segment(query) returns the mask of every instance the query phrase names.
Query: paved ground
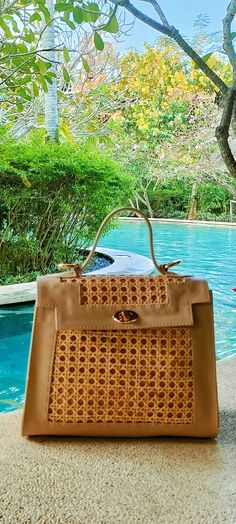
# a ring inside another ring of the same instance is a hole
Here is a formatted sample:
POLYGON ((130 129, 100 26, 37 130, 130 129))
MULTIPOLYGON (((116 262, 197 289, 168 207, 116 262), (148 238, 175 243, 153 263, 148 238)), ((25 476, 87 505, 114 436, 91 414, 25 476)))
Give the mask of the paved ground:
POLYGON ((0 415, 0 523, 5 524, 17 523, 28 524, 139 524, 209 524, 236 523, 236 358, 218 362, 218 373, 221 419, 221 433, 216 441, 207 440, 154 438, 132 440, 75 438, 36 438, 31 440, 21 437, 19 428, 21 411, 0 415))

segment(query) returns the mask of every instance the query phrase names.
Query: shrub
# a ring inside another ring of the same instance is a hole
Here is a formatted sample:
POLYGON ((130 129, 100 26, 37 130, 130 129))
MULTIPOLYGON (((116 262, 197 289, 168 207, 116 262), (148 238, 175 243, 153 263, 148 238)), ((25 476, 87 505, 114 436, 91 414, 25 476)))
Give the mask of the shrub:
MULTIPOLYGON (((149 185, 147 192, 151 208, 155 217, 164 218, 182 218, 187 219, 189 210, 192 185, 190 180, 184 179, 184 177, 178 180, 172 179, 161 182, 158 187, 153 189, 153 185, 149 185)), ((196 200, 197 208, 197 219, 201 220, 230 220, 229 213, 229 203, 231 196, 227 190, 213 183, 199 183, 197 191, 197 196, 196 200)))
POLYGON ((170 189, 170 185, 167 189, 164 185, 160 185, 157 190, 149 191, 149 197, 152 209, 153 209, 154 215, 160 218, 164 218, 173 217, 176 212, 181 213, 186 217, 188 211, 189 199, 190 188, 183 185, 179 184, 179 188, 176 183, 177 188, 170 189))
POLYGON ((87 248, 103 219, 112 208, 126 203, 132 188, 132 179, 121 171, 120 165, 96 151, 82 151, 74 146, 63 144, 59 145, 50 143, 42 144, 40 139, 27 142, 3 141, 0 145, 0 182, 1 186, 0 205, 0 280, 1 284, 11 275, 55 271, 56 264, 62 261, 69 262, 75 261, 77 250, 87 248))

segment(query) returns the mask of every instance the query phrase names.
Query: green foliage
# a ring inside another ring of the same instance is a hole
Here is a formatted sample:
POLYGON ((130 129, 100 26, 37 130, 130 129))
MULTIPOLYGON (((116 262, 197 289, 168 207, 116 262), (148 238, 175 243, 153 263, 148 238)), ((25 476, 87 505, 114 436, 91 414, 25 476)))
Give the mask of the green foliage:
MULTIPOLYGON (((0 78, 1 92, 0 101, 3 105, 3 109, 8 110, 13 104, 18 113, 23 111, 25 102, 31 101, 33 97, 38 97, 41 91, 46 93, 54 75, 50 70, 51 64, 48 57, 44 58, 44 51, 40 46, 45 27, 49 24, 51 20, 49 11, 45 4, 45 0, 20 0, 15 4, 5 4, 0 12, 0 57, 1 67, 0 78)), ((61 30, 65 29, 65 24, 72 30, 84 23, 89 24, 92 32, 96 49, 102 51, 105 45, 103 38, 100 33, 116 33, 120 30, 113 10, 110 5, 100 5, 96 2, 80 2, 76 5, 73 0, 61 0, 55 4, 55 16, 57 20, 57 26, 61 26, 61 30)), ((69 62, 69 51, 65 46, 62 50, 65 61, 69 62)), ((68 82, 69 73, 63 69, 64 80, 68 82)), ((84 59, 83 64, 86 72, 88 72, 88 63, 84 59)))
POLYGON ((97 50, 102 51, 104 48, 104 43, 102 37, 98 34, 100 33, 95 32, 94 35, 94 43, 97 50))
POLYGON ((119 30, 119 27, 117 19, 115 15, 113 15, 108 23, 108 24, 105 25, 103 29, 104 31, 116 34, 119 30))
POLYGON ((8 109, 9 105, 14 104, 16 108, 20 113, 23 109, 25 101, 30 101, 33 96, 38 96, 36 85, 44 84, 44 90, 46 90, 47 83, 51 82, 52 75, 48 71, 51 65, 38 57, 38 47, 43 24, 50 22, 50 15, 48 10, 42 1, 33 1, 18 0, 17 7, 4 5, 0 15, 0 26, 1 30, 0 41, 0 51, 1 71, 0 76, 1 94, 0 99, 4 109, 8 109), (31 86, 34 85, 33 92, 31 86), (32 14, 32 7, 34 11, 32 14))
MULTIPOLYGON (((188 215, 192 184, 190 180, 183 179, 177 180, 165 180, 156 187, 151 183, 147 190, 150 205, 153 211, 155 217, 164 218, 178 218, 187 219, 188 215)), ((196 203, 197 209, 197 214, 196 218, 200 220, 229 220, 229 204, 230 196, 227 190, 211 183, 200 183, 198 187, 196 203)), ((146 210, 145 206, 141 207, 146 210)))
POLYGON ((161 141, 171 138, 172 134, 181 129, 188 124, 189 108, 189 92, 191 88, 188 83, 188 75, 186 71, 186 61, 181 53, 168 42, 164 41, 160 44, 152 47, 146 45, 145 52, 141 53, 130 51, 120 61, 120 69, 121 81, 117 84, 116 91, 122 109, 123 123, 125 130, 133 135, 138 140, 152 148, 161 141))
POLYGON ((229 211, 229 204, 230 198, 229 192, 225 189, 221 187, 214 184, 208 183, 206 184, 202 183, 199 188, 197 198, 197 202, 199 213, 208 213, 218 215, 228 215, 229 211))
POLYGON ((83 57, 82 56, 82 61, 85 72, 89 73, 90 71, 90 67, 87 60, 83 57))
MULTIPOLYGON (((191 171, 192 167, 188 155, 184 158, 180 143, 176 142, 172 144, 167 144, 167 150, 162 145, 160 149, 163 153, 163 160, 159 157, 159 152, 155 155, 151 156, 148 150, 138 151, 133 151, 129 156, 127 150, 122 152, 123 158, 119 153, 119 158, 122 158, 126 168, 136 182, 134 189, 133 204, 139 205, 142 210, 151 216, 159 218, 174 218, 187 219, 191 203, 191 198, 193 183, 196 182, 196 189, 195 198, 197 215, 195 219, 212 220, 230 220, 229 212, 231 195, 228 190, 216 183, 205 181, 204 177, 209 180, 209 178, 204 171, 208 166, 202 165, 198 150, 195 151, 199 158, 199 163, 198 167, 201 175, 196 171, 191 171), (167 154, 169 146, 171 151, 176 149, 178 158, 176 160, 167 154), (183 161, 182 166, 180 162, 181 158, 183 161)), ((230 181, 219 176, 219 183, 225 184, 230 181)), ((190 146, 194 149, 194 143, 190 142, 190 146)), ((232 184, 232 191, 234 187, 232 184)))
MULTIPOLYGON (((126 132, 140 143, 147 145, 149 149, 153 149, 160 143, 170 139, 186 129, 191 127, 193 112, 197 106, 198 96, 215 95, 215 87, 209 79, 186 57, 184 53, 180 50, 168 38, 160 38, 155 46, 145 46, 145 51, 141 53, 130 50, 119 62, 120 80, 114 88, 120 106, 121 118, 120 122, 126 132), (196 97, 196 103, 193 102, 196 97)), ((222 77, 226 83, 230 83, 232 75, 231 67, 226 61, 211 51, 202 56, 203 60, 222 77)))
POLYGON ((153 189, 151 185, 148 191, 149 200, 154 213, 154 216, 162 218, 169 218, 173 216, 176 212, 185 213, 185 218, 188 211, 189 199, 191 191, 191 185, 187 182, 181 181, 177 181, 173 180, 172 182, 169 181, 161 183, 157 188, 153 189))
POLYGON ((73 9, 73 18, 76 23, 81 24, 83 21, 83 12, 81 8, 77 6, 73 9))
POLYGON ((4 276, 1 278, 0 279, 0 283, 6 285, 11 284, 15 284, 22 283, 27 282, 25 283, 31 282, 36 280, 39 275, 40 277, 40 272, 27 272, 23 273, 17 273, 19 274, 13 276, 11 275, 4 276))
POLYGON ((65 82, 68 83, 69 83, 70 79, 70 76, 68 71, 64 66, 63 69, 63 77, 65 82))
POLYGON ((94 151, 82 151, 73 146, 48 143, 44 145, 37 136, 34 141, 22 143, 11 141, 3 141, 0 145, 0 182, 1 186, 0 205, 0 277, 2 281, 9 275, 15 276, 24 273, 55 271, 57 263, 64 261, 71 262, 78 258, 78 250, 86 248, 93 238, 101 222, 111 208, 126 203, 132 187, 132 179, 122 172, 120 166, 109 158, 94 151))

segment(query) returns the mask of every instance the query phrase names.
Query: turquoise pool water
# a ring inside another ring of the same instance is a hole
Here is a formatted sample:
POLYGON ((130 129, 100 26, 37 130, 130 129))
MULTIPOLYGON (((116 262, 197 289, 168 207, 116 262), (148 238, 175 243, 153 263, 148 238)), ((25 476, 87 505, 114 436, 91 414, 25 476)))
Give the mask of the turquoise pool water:
MULTIPOLYGON (((236 354, 236 294, 231 289, 236 286, 236 226, 214 226, 162 223, 153 223, 155 251, 158 260, 162 263, 180 258, 184 262, 175 270, 177 272, 207 279, 214 293, 216 344, 217 357, 226 358, 236 354)), ((33 312, 33 304, 18 306, 0 307, 0 399, 9 399, 19 402, 23 401, 33 312)), ((100 246, 127 250, 149 256, 149 249, 145 224, 139 221, 135 222, 122 221, 117 228, 101 239, 100 246)), ((15 408, 9 405, 0 403, 0 411, 7 411, 15 408)))

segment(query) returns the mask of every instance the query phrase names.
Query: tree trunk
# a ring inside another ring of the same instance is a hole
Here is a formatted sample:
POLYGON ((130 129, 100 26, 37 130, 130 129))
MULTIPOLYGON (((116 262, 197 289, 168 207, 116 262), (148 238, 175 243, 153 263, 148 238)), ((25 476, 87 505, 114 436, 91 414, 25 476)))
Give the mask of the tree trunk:
POLYGON ((222 115, 220 123, 215 131, 215 135, 220 149, 221 155, 229 172, 234 179, 236 179, 236 161, 230 147, 229 142, 229 133, 234 107, 236 100, 236 88, 233 86, 229 91, 227 95, 224 100, 224 103, 222 115))
POLYGON ((236 138, 236 103, 234 103, 234 107, 232 115, 231 124, 231 129, 234 137, 236 138))
POLYGON ((188 215, 188 220, 196 220, 197 212, 197 206, 196 202, 197 188, 198 188, 197 183, 195 180, 192 185, 192 189, 190 199, 190 205, 188 215))
MULTIPOLYGON (((57 88, 57 80, 54 76, 52 84, 48 84, 48 91, 45 95, 45 126, 49 139, 53 141, 58 142, 58 111, 57 88)), ((51 62, 51 66, 49 71, 55 73, 57 72, 56 63, 55 40, 55 33, 54 22, 52 22, 47 26, 43 34, 41 46, 45 49, 50 49, 52 50, 43 53, 44 58, 51 62)), ((50 13, 52 21, 54 17, 54 0, 46 0, 46 6, 50 13)))

